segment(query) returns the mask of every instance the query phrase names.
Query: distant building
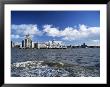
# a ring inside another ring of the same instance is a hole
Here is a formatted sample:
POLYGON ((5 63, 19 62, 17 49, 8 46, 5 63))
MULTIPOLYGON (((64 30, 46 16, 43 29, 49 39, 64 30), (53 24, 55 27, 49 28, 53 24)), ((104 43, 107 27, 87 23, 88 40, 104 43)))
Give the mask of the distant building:
POLYGON ((35 48, 34 43, 33 41, 32 44, 32 48, 35 48))
POLYGON ((20 45, 15 45, 14 48, 20 48, 20 45))
POLYGON ((34 43, 34 48, 38 48, 38 43, 34 43))
MULTIPOLYGON (((62 41, 58 41, 54 40, 46 42, 38 42, 40 43, 36 42, 32 42, 32 39, 30 35, 28 35, 30 34, 26 35, 24 39, 23 38, 22 43, 18 43, 15 45, 14 46, 15 47, 26 48, 24 49, 31 48, 39 48, 37 49, 42 48, 67 48, 67 46, 63 44, 63 42, 62 41)), ((11 43, 11 47, 13 47, 13 45, 12 40, 11 43)))
POLYGON ((32 40, 29 34, 25 36, 24 40, 22 40, 22 47, 25 48, 32 48, 32 40))
POLYGON ((66 47, 68 48, 72 48, 72 46, 70 45, 68 46, 66 47))
POLYGON ((50 40, 48 44, 49 48, 62 48, 63 46, 63 42, 62 41, 58 41, 52 40, 51 42, 50 40))
POLYGON ((22 49, 24 46, 24 40, 22 40, 22 49))
POLYGON ((13 45, 12 46, 13 42, 11 41, 11 48, 13 45))
POLYGON ((81 44, 81 48, 86 48, 87 46, 84 42, 82 46, 81 44))
POLYGON ((100 48, 100 46, 88 46, 88 48, 100 48))
POLYGON ((38 43, 38 48, 47 48, 47 45, 44 43, 38 43))
POLYGON ((11 48, 15 47, 14 46, 14 44, 11 40, 11 48))
POLYGON ((46 42, 34 43, 34 48, 66 48, 63 44, 63 42, 62 41, 58 41, 52 40, 53 41, 46 42))

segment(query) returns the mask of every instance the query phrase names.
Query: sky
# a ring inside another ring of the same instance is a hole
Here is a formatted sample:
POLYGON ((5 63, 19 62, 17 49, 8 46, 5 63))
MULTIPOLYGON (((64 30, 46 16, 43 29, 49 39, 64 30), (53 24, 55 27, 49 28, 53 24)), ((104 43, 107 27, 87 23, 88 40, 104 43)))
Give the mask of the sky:
POLYGON ((33 42, 46 42, 54 39, 59 41, 63 41, 65 43, 63 44, 72 45, 80 45, 84 43, 85 43, 88 45, 100 45, 100 11, 11 11, 11 40, 16 43, 21 43, 21 42, 26 34, 30 34, 32 38, 33 42))

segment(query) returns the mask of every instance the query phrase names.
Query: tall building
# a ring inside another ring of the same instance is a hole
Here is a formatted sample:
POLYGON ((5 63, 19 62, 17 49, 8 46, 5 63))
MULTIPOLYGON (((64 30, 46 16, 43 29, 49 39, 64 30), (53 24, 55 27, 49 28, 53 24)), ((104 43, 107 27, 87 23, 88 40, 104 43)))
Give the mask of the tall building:
POLYGON ((25 48, 32 48, 32 40, 29 34, 25 36, 24 40, 22 40, 22 47, 25 48))
POLYGON ((24 40, 22 40, 22 49, 24 46, 24 40))
POLYGON ((14 44, 11 40, 11 48, 15 47, 14 46, 14 44))
POLYGON ((38 48, 38 43, 34 43, 34 48, 38 48))
POLYGON ((13 46, 13 42, 11 40, 11 48, 13 46))

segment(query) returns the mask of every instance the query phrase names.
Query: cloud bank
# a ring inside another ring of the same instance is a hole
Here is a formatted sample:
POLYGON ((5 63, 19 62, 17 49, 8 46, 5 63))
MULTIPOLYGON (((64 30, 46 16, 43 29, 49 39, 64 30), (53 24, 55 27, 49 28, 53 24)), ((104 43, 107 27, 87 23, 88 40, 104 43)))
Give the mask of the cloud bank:
POLYGON ((52 37, 58 37, 61 39, 59 40, 70 41, 85 41, 83 42, 87 41, 86 42, 88 41, 92 43, 99 43, 100 41, 100 27, 93 27, 87 26, 83 24, 79 24, 79 26, 77 27, 65 27, 64 29, 60 29, 60 27, 53 27, 53 25, 48 25, 50 24, 43 25, 42 29, 39 29, 37 25, 38 24, 22 24, 18 25, 12 24, 11 29, 12 27, 11 34, 11 38, 14 39, 19 40, 17 39, 22 39, 26 34, 30 34, 33 38, 37 38, 37 36, 44 36, 46 38, 47 36, 52 37))
POLYGON ((40 32, 36 24, 24 24, 18 25, 12 24, 11 29, 12 29, 12 33, 11 37, 14 38, 20 38, 20 36, 23 36, 29 34, 32 36, 37 35, 41 35, 42 34, 41 31, 40 32))
POLYGON ((53 25, 44 25, 43 28, 43 32, 47 33, 46 34, 46 35, 54 37, 60 37, 61 35, 60 36, 61 31, 58 30, 60 29, 53 27, 51 26, 53 25))
POLYGON ((46 35, 54 37, 62 37, 63 40, 71 40, 69 41, 74 40, 89 39, 94 39, 92 40, 99 39, 100 33, 100 28, 98 27, 89 27, 85 25, 79 25, 79 28, 75 29, 77 28, 69 27, 64 28, 66 29, 60 30, 57 28, 51 26, 53 25, 44 25, 43 27, 44 29, 43 30, 46 34, 46 35))

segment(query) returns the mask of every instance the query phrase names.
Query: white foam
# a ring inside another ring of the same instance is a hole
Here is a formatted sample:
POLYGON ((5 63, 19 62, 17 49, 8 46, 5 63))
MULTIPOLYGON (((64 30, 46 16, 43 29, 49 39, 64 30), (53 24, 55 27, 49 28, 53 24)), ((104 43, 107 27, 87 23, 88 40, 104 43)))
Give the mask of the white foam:
MULTIPOLYGON (((41 64, 45 61, 27 61, 25 62, 13 63, 12 66, 13 70, 12 71, 12 77, 13 75, 13 74, 21 77, 36 77, 34 76, 41 77, 48 77, 63 76, 68 76, 69 74, 70 73, 62 68, 60 69, 53 68, 55 67, 50 67, 47 65, 43 65, 41 64), (19 69, 22 67, 24 69, 19 69)), ((64 65, 64 64, 60 62, 59 64, 64 65)))

